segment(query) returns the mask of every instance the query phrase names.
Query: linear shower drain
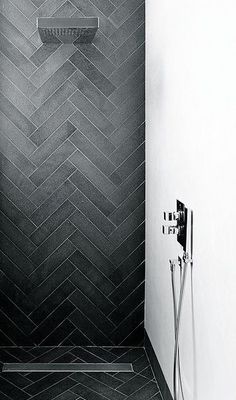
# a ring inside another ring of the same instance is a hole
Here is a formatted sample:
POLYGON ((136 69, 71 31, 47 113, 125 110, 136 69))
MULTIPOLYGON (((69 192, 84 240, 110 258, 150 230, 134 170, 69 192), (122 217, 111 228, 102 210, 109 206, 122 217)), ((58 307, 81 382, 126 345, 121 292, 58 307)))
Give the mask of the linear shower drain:
POLYGON ((132 364, 126 363, 5 363, 3 365, 2 372, 133 372, 133 368, 132 364))

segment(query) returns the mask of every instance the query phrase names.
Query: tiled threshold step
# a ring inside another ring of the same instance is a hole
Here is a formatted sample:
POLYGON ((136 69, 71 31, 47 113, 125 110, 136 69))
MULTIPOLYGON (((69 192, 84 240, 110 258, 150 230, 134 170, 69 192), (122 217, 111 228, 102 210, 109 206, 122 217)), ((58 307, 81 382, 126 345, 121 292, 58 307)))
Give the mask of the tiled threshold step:
POLYGON ((133 372, 133 368, 132 364, 128 363, 4 363, 2 369, 2 373, 9 372, 133 372))

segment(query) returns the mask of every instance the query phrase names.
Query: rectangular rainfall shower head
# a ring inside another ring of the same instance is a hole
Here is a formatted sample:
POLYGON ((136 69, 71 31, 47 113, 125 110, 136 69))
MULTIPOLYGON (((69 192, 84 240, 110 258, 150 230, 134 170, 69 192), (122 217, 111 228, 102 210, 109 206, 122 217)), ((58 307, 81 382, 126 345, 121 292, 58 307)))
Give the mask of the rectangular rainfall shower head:
POLYGON ((132 364, 126 363, 5 363, 3 365, 2 372, 63 372, 133 372, 133 368, 132 364))
POLYGON ((63 18, 45 17, 41 17, 37 19, 37 25, 40 37, 43 43, 74 43, 91 43, 97 31, 99 24, 99 19, 96 17, 72 18, 63 18))

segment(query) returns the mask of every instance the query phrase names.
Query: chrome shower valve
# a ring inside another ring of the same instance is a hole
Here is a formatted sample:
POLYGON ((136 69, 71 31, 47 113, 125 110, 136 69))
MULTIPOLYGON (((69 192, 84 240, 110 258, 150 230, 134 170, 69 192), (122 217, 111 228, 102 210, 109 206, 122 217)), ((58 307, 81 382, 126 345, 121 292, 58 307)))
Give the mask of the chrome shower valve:
POLYGON ((162 230, 163 234, 168 235, 174 234, 178 234, 179 232, 179 228, 176 226, 163 225, 162 228, 162 230))
POLYGON ((182 219, 183 219, 184 215, 185 214, 181 211, 176 211, 172 212, 164 212, 164 220, 167 221, 178 221, 182 219))

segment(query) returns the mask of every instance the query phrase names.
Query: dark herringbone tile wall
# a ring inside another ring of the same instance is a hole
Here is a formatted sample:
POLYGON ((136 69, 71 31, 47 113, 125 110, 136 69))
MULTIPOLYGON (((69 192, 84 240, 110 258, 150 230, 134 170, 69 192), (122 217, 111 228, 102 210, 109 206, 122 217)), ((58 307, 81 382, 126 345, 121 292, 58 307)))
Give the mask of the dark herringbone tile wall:
POLYGON ((55 346, 60 345, 140 345, 143 339, 144 289, 144 61, 144 0, 0 0, 0 147, 1 155, 0 200, 1 255, 0 278, 0 346, 27 345, 55 346), (100 28, 92 45, 41 45, 36 29, 37 16, 99 16, 100 28))

